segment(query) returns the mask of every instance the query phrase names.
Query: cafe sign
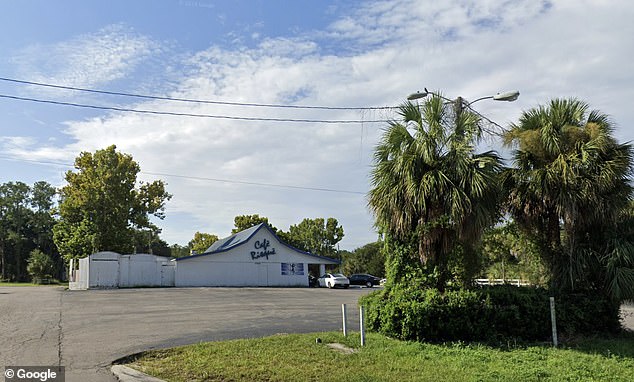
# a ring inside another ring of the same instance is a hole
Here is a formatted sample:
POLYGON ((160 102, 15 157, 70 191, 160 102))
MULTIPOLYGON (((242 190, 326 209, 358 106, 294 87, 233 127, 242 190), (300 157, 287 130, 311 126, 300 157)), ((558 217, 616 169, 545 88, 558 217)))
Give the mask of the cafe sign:
POLYGON ((269 249, 270 245, 270 241, 266 239, 255 241, 254 246, 254 250, 250 252, 252 260, 260 259, 264 257, 268 260, 270 256, 276 254, 274 247, 269 249))

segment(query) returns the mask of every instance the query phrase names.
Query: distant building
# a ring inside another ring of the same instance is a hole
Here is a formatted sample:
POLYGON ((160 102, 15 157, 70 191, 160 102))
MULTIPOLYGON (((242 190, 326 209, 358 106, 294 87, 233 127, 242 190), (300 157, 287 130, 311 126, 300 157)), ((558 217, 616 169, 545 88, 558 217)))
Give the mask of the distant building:
POLYGON ((320 256, 299 250, 283 242, 264 222, 216 242, 204 253, 176 259, 176 269, 175 286, 308 286, 309 269, 314 269, 314 273, 325 274, 325 266, 339 264, 338 260, 320 256))
MULTIPOLYGON (((277 286, 284 287, 309 285, 308 277, 310 272, 321 275, 325 273, 325 266, 340 264, 338 260, 312 254, 295 248, 280 240, 267 224, 263 223, 215 242, 205 253, 173 259, 147 254, 123 255, 113 252, 99 252, 78 260, 79 268, 71 272, 70 289, 173 286, 179 287, 194 286, 245 286, 255 287, 277 286)), ((74 261, 71 261, 71 271, 75 267, 74 261)))

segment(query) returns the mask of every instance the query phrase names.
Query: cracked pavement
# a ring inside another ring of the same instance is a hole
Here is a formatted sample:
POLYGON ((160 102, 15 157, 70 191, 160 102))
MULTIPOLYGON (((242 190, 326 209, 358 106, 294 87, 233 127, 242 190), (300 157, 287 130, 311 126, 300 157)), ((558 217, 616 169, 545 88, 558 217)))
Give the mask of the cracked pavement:
POLYGON ((341 303, 348 304, 348 328, 358 331, 358 316, 357 299, 372 289, 351 288, 346 290, 295 288, 174 288, 68 291, 61 287, 0 287, 0 366, 39 366, 60 365, 66 368, 66 381, 116 382, 110 371, 110 364, 119 358, 145 350, 168 347, 207 341, 267 336, 279 333, 289 333, 337 330, 341 328, 341 303))
MULTIPOLYGON (((267 336, 279 333, 292 333, 337 330, 341 328, 341 303, 348 304, 348 329, 358 331, 358 316, 357 299, 372 289, 352 288, 345 290, 294 288, 175 288, 69 291, 59 287, 0 287, 0 366, 39 366, 60 365, 66 367, 66 381, 116 382, 109 369, 112 362, 122 357, 145 350, 169 347, 207 341, 267 336)), ((626 327, 634 330, 634 305, 623 305, 622 310, 626 327)))

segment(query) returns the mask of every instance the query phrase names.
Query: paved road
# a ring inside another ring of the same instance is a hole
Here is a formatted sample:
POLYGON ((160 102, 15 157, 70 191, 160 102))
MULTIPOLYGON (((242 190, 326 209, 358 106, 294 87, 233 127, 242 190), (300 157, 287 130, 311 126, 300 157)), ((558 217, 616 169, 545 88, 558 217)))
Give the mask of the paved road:
MULTIPOLYGON (((349 322, 352 329, 357 329, 358 315, 355 305, 359 297, 370 290, 366 289, 332 290, 322 289, 236 288, 185 288, 70 291, 57 287, 0 287, 0 368, 7 365, 66 365, 67 375, 66 380, 70 382, 79 381, 115 381, 109 370, 110 364, 116 359, 144 350, 207 341, 265 336, 280 333, 311 332, 340 329, 340 304, 349 303, 349 322)), ((634 331, 634 306, 624 306, 625 325, 634 331)))
POLYGON ((341 303, 349 304, 349 326, 357 329, 358 315, 356 305, 358 298, 371 290, 356 288, 341 290, 294 288, 289 289, 271 288, 183 288, 70 291, 57 287, 0 287, 0 367, 8 365, 61 365, 66 367, 66 381, 115 381, 109 370, 110 364, 116 359, 144 350, 207 341, 265 336, 280 333, 312 332, 340 329, 341 303))

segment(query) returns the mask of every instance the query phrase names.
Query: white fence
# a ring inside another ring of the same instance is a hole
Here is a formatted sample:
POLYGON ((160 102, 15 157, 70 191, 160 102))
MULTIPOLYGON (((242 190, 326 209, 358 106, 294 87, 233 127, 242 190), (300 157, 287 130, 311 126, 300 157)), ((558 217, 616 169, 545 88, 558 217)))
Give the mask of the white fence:
POLYGON ((523 286, 527 286, 531 285, 529 282, 520 280, 521 279, 475 279, 476 284, 479 285, 502 285, 506 284, 508 285, 523 286))
POLYGON ((174 286, 175 263, 167 258, 148 254, 121 255, 114 252, 100 252, 78 260, 78 269, 74 269, 74 261, 71 261, 71 267, 69 289, 75 289, 131 287, 174 286))

